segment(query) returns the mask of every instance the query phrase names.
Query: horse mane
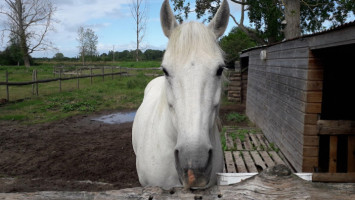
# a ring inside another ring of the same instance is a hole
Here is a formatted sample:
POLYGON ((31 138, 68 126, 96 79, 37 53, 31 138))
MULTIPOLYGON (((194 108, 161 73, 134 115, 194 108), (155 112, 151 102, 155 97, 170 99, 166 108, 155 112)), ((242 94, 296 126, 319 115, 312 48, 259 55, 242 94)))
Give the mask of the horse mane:
POLYGON ((168 45, 164 57, 169 57, 174 63, 188 61, 195 57, 202 57, 206 59, 207 56, 217 57, 223 57, 223 52, 217 43, 216 37, 212 31, 207 28, 204 24, 197 22, 189 22, 181 25, 174 29, 171 35, 170 34, 168 45))

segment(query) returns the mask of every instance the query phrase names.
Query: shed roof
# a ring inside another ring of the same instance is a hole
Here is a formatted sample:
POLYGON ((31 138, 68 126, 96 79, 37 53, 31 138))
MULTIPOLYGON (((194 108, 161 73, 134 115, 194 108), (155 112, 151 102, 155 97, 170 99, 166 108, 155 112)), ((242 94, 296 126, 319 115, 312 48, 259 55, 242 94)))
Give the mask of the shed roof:
POLYGON ((342 25, 328 29, 328 30, 323 31, 310 34, 303 35, 299 37, 274 43, 266 45, 257 46, 250 48, 242 50, 241 54, 242 53, 245 53, 252 50, 263 48, 265 48, 279 44, 291 41, 296 40, 307 38, 316 37, 316 36, 328 34, 333 33, 337 31, 342 30, 349 28, 349 27, 354 28, 353 33, 354 39, 349 39, 349 43, 355 43, 353 40, 355 40, 355 21, 351 21, 353 22, 346 23, 342 25))

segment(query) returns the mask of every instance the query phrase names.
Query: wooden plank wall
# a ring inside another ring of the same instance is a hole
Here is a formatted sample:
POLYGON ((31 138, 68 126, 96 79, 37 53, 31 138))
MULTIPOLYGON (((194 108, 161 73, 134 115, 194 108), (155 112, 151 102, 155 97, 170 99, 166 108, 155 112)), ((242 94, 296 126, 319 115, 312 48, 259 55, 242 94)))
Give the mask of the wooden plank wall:
POLYGON ((285 155, 288 160, 297 171, 310 171, 310 169, 305 170, 302 165, 305 161, 314 164, 313 156, 318 156, 316 150, 311 148, 318 146, 318 137, 313 133, 317 129, 312 124, 308 125, 308 122, 316 123, 317 119, 316 113, 321 112, 317 102, 321 101, 321 94, 317 93, 309 92, 311 88, 321 88, 321 83, 316 81, 320 78, 319 74, 308 71, 310 53, 307 40, 294 40, 272 46, 264 49, 267 51, 267 60, 261 60, 259 55, 262 49, 255 49, 241 55, 244 56, 249 56, 248 84, 246 108, 246 112, 249 118, 260 127, 267 138, 278 146, 285 155), (308 157, 304 161, 304 153, 308 157), (305 131, 308 134, 304 137, 305 131), (311 81, 307 80, 311 77, 311 81))

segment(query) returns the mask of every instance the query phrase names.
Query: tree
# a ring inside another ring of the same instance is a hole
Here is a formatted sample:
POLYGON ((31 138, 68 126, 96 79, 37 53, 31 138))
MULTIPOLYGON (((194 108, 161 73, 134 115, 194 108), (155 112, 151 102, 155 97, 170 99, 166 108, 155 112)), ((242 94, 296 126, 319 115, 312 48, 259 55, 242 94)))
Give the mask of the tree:
POLYGON ((131 0, 130 8, 132 17, 133 17, 136 27, 135 29, 136 33, 136 61, 139 61, 139 52, 141 49, 141 45, 145 35, 147 20, 148 16, 147 15, 147 5, 145 0, 131 0))
POLYGON ((234 27, 230 32, 228 35, 224 36, 220 39, 219 43, 221 47, 226 54, 226 63, 230 63, 234 64, 234 61, 239 60, 239 53, 244 49, 245 49, 256 46, 257 42, 252 39, 244 32, 239 28, 238 27, 234 27))
POLYGON ((64 60, 64 54, 59 52, 55 54, 53 58, 53 59, 57 61, 60 61, 64 60))
POLYGON ((52 43, 46 40, 47 33, 52 29, 52 24, 54 21, 52 17, 56 10, 56 9, 50 0, 5 0, 5 7, 0 7, 0 13, 6 16, 7 18, 5 31, 7 31, 15 35, 19 38, 20 44, 21 52, 23 56, 24 63, 26 67, 30 67, 30 54, 36 51, 43 51, 49 49, 53 47, 52 43))
MULTIPOLYGON (((285 38, 289 39, 300 36, 301 33, 318 31, 323 29, 322 24, 327 21, 331 21, 334 26, 343 24, 349 16, 348 13, 355 13, 355 5, 353 0, 296 0, 232 0, 230 1, 241 6, 241 17, 239 21, 232 15, 230 15, 233 20, 240 29, 246 33, 260 44, 265 44, 280 41, 285 38), (252 31, 244 26, 244 18, 245 12, 248 12, 248 16, 250 21, 255 27, 256 32, 252 31)), ((191 10, 190 4, 185 2, 185 0, 172 0, 174 5, 174 10, 179 12, 177 18, 184 19, 181 16, 187 17, 190 12, 196 12, 198 18, 207 15, 209 20, 212 18, 219 6, 221 0, 197 0, 195 10, 191 10)))
POLYGON ((82 59, 83 65, 85 65, 85 57, 90 56, 92 61, 97 54, 97 49, 98 37, 93 30, 89 28, 79 27, 78 31, 78 35, 77 40, 79 43, 79 47, 78 45, 79 51, 79 55, 80 55, 82 59))

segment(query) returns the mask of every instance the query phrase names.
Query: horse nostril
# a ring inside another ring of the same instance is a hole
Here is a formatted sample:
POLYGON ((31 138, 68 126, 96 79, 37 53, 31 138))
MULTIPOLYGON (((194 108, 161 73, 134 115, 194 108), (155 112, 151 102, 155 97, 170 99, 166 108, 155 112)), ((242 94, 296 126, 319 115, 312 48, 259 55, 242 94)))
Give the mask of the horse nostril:
POLYGON ((175 158, 178 158, 179 150, 175 149, 174 154, 175 158))
POLYGON ((180 163, 179 162, 179 150, 177 149, 175 149, 174 154, 176 166, 179 167, 180 163))
POLYGON ((208 152, 208 157, 207 166, 205 167, 207 167, 211 164, 213 155, 213 149, 209 149, 208 152))

